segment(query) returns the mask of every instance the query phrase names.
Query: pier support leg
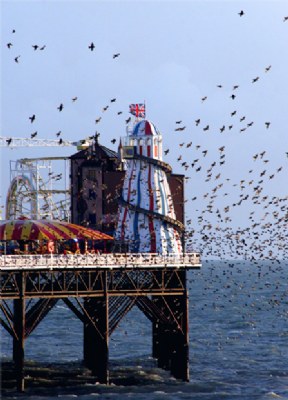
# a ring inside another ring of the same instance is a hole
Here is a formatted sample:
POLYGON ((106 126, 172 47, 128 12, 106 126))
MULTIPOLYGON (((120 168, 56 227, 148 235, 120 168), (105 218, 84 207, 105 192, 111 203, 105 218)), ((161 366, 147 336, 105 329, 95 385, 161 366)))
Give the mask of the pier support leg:
POLYGON ((177 304, 177 306, 181 311, 179 314, 179 324, 181 328, 174 328, 172 332, 171 339, 171 372, 174 377, 178 379, 182 379, 184 381, 189 381, 189 340, 188 317, 188 297, 186 293, 181 296, 175 296, 174 301, 174 305, 177 304))
POLYGON ((152 298, 155 303, 172 322, 169 324, 158 321, 154 321, 152 324, 153 333, 152 346, 152 354, 158 361, 158 367, 165 369, 169 369, 174 377, 185 381, 189 381, 189 342, 188 319, 188 297, 186 291, 183 295, 173 296, 166 296, 165 299, 157 296, 152 298))
POLYGON ((109 351, 109 336, 108 301, 107 296, 100 298, 95 298, 85 299, 85 309, 89 317, 84 324, 84 363, 92 372, 97 377, 99 382, 107 384, 109 383, 109 371, 108 367, 109 351))
MULTIPOLYGON (((170 327, 157 321, 158 322, 153 322, 152 327, 152 336, 153 334, 152 343, 152 356, 157 359, 158 367, 168 370, 170 369, 170 359, 171 357, 169 333, 170 335, 170 327)), ((159 306, 159 301, 158 304, 159 306)))
POLYGON ((24 354, 25 332, 25 299, 23 294, 24 292, 24 278, 23 273, 19 273, 19 278, 20 298, 14 300, 14 329, 18 337, 13 339, 13 359, 15 364, 15 368, 17 384, 17 391, 23 392, 25 387, 24 382, 24 354))

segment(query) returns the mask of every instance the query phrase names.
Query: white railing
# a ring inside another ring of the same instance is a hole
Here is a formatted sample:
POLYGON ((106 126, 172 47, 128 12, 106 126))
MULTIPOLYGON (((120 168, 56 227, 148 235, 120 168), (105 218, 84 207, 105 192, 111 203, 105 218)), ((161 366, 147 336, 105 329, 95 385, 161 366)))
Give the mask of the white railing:
POLYGON ((95 254, 73 254, 65 255, 61 254, 43 255, 0 255, 0 270, 41 269, 46 269, 85 268, 89 268, 93 267, 98 268, 127 268, 142 267, 147 268, 153 267, 162 268, 166 267, 191 268, 199 268, 201 265, 199 253, 171 254, 135 253, 113 253, 97 255, 95 254))

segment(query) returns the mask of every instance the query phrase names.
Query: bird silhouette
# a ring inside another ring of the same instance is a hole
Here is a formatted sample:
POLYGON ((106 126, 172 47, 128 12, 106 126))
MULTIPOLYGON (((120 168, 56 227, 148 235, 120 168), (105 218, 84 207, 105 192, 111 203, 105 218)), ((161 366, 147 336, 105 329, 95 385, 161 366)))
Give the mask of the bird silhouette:
POLYGON ((34 51, 38 49, 40 47, 37 45, 32 45, 32 46, 34 49, 34 51))
POLYGON ((15 56, 14 60, 16 63, 20 63, 19 62, 20 55, 16 57, 15 56))
POLYGON ((117 54, 113 54, 113 59, 114 59, 120 56, 120 53, 115 53, 117 54))
POLYGON ((7 44, 8 49, 9 49, 14 45, 10 42, 8 43, 7 44))
POLYGON ((76 96, 72 98, 72 102, 74 102, 79 98, 76 96))
POLYGON ((265 72, 271 71, 270 70, 272 66, 270 64, 269 66, 265 68, 265 72))
POLYGON ((29 118, 32 124, 34 122, 36 118, 35 114, 34 114, 30 117, 29 118))
POLYGON ((43 46, 38 49, 42 51, 46 48, 46 45, 43 45, 43 46))
POLYGON ((61 112, 63 110, 64 106, 62 103, 56 108, 60 111, 58 112, 61 112))
POLYGON ((92 41, 91 44, 87 47, 92 51, 93 51, 95 47, 94 43, 92 41))
POLYGON ((252 83, 254 83, 258 81, 259 80, 259 76, 258 76, 252 80, 252 83))
POLYGON ((114 98, 110 100, 111 103, 116 102, 116 98, 114 98))
POLYGON ((241 17, 245 14, 243 10, 242 10, 237 14, 241 17))
POLYGON ((36 137, 38 132, 36 130, 35 132, 31 134, 31 138, 32 138, 36 137))
POLYGON ((8 138, 10 139, 6 139, 6 141, 9 147, 10 143, 11 145, 12 139, 12 138, 8 138))
POLYGON ((63 139, 61 137, 58 142, 59 146, 60 145, 63 143, 63 139))
POLYGON ((116 139, 115 138, 111 140, 111 143, 114 144, 116 143, 116 139))
POLYGON ((269 122, 265 122, 266 128, 267 130, 269 128, 271 123, 269 122))
POLYGON ((57 138, 58 137, 61 135, 61 131, 58 131, 56 134, 57 138))

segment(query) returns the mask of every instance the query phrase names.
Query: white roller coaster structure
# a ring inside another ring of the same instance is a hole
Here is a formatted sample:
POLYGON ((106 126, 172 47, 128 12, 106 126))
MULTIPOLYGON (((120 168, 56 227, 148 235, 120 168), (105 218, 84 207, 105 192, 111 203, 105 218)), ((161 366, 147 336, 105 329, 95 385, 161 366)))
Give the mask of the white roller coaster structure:
MULTIPOLYGON (((21 217, 26 217, 32 219, 41 219, 46 218, 50 219, 69 220, 70 216, 69 163, 69 157, 42 157, 40 158, 30 158, 20 159, 16 161, 10 161, 10 186, 6 198, 6 219, 17 219, 21 217), (62 172, 54 173, 52 169, 52 164, 60 161, 65 162, 61 169, 62 172)), ((54 147, 77 146, 78 150, 89 147, 90 141, 85 139, 77 142, 43 139, 38 139, 7 137, 0 137, 0 147, 8 147, 12 149, 20 147, 54 147)))

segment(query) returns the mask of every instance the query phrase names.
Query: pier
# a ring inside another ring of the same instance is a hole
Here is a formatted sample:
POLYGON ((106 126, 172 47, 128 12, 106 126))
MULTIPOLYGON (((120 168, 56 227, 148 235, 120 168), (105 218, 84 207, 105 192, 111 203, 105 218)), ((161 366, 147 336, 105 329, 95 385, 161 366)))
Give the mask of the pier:
POLYGON ((165 255, 149 253, 111 253, 99 255, 94 254, 64 255, 2 255, 0 259, 1 281, 1 324, 13 338, 13 353, 18 391, 25 391, 25 341, 60 299, 64 302, 83 323, 83 358, 85 366, 90 369, 98 382, 109 384, 109 338, 120 322, 133 306, 137 306, 152 323, 152 355, 157 361, 159 367, 169 370, 174 377, 185 381, 189 381, 189 343, 188 320, 188 294, 186 282, 186 273, 188 269, 199 269, 201 265, 199 253, 169 254, 165 255))

